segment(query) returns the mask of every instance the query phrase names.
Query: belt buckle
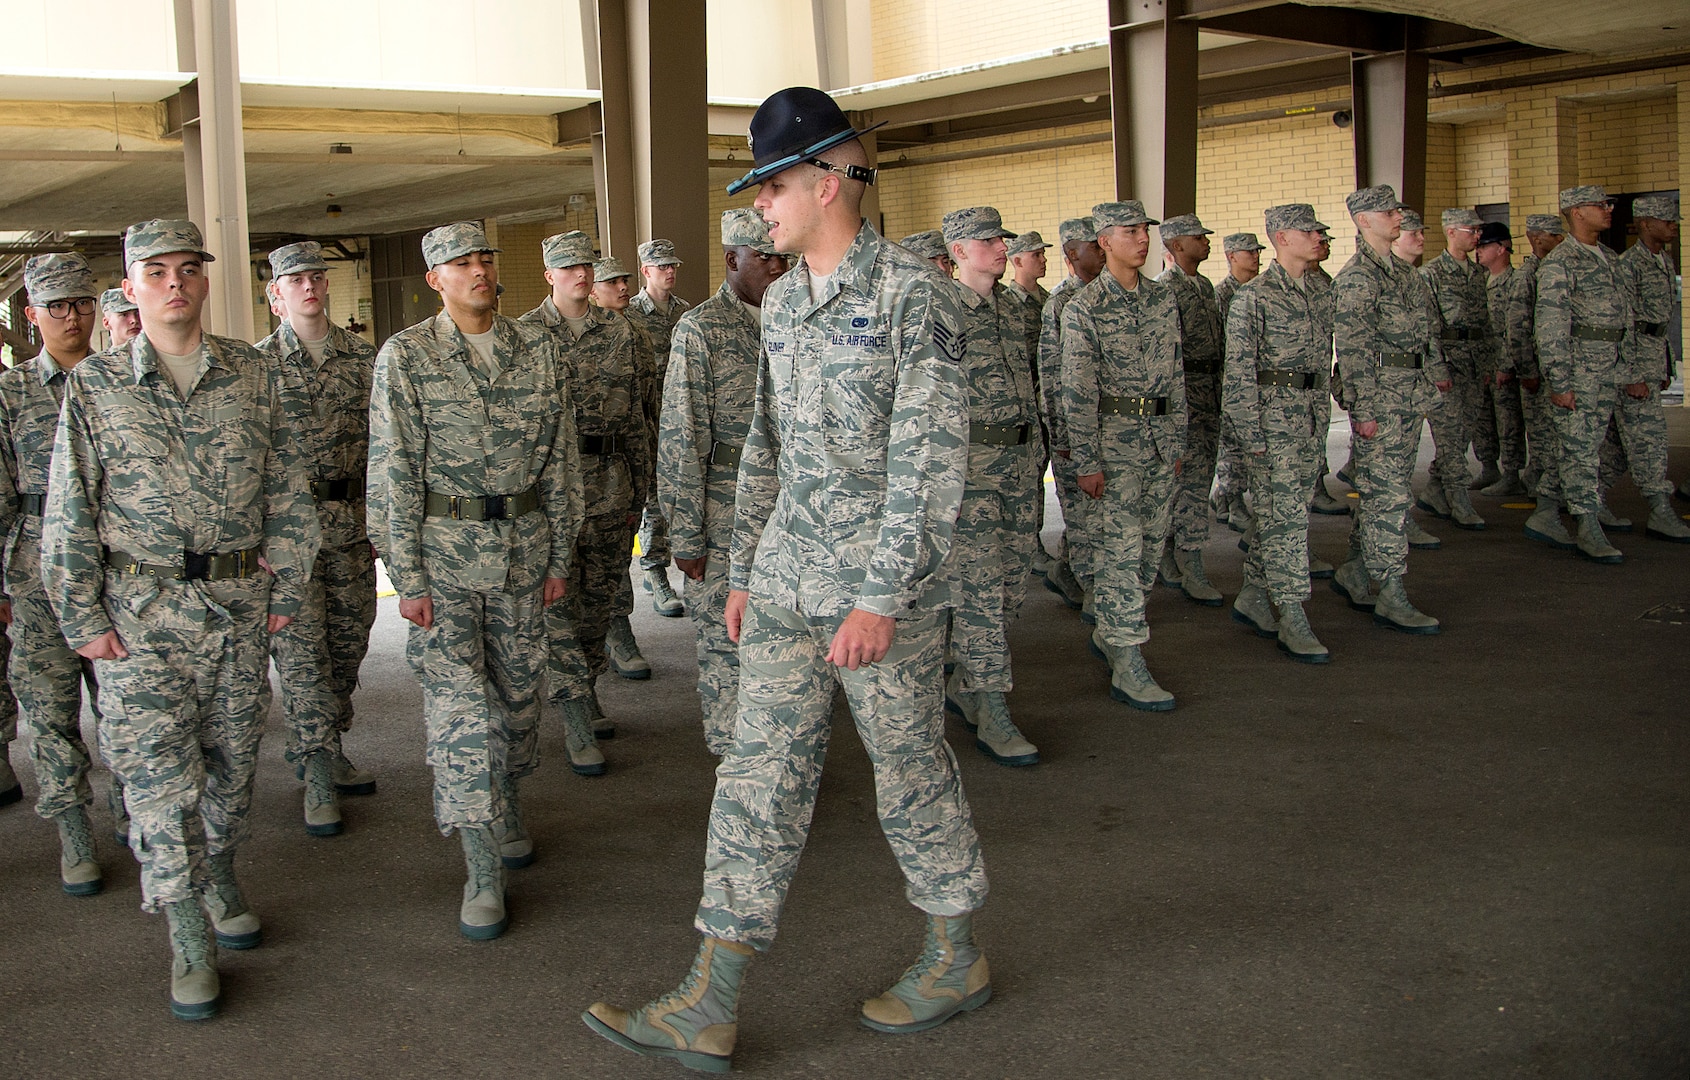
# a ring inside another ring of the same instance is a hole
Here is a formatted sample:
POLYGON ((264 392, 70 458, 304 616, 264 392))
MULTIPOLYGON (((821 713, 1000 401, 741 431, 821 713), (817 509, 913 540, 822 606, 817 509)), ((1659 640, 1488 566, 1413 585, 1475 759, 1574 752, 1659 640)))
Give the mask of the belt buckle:
POLYGON ((211 555, 199 552, 185 551, 183 567, 180 573, 180 580, 188 581, 203 580, 209 578, 211 559, 211 555))
POLYGON ((484 520, 503 519, 507 517, 507 495, 490 495, 485 497, 484 504, 484 520))

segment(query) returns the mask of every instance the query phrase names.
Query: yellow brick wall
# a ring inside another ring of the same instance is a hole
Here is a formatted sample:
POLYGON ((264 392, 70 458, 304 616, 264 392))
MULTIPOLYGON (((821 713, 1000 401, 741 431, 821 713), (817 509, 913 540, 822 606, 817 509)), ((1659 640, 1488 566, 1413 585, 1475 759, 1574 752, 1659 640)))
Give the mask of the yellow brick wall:
POLYGON ((1055 3, 1029 3, 1024 0, 874 0, 871 7, 874 78, 879 81, 972 64, 1104 38, 1108 31, 1107 4, 1102 0, 1059 0, 1055 3))
POLYGON ((1579 182, 1602 184, 1611 192, 1628 193, 1664 189, 1676 186, 1678 175, 1678 124, 1676 95, 1598 104, 1579 110, 1577 122, 1579 182))
POLYGON ((1492 121, 1455 126, 1455 205, 1470 207, 1487 203, 1507 202, 1509 194, 1508 148, 1506 124, 1502 117, 1492 121))

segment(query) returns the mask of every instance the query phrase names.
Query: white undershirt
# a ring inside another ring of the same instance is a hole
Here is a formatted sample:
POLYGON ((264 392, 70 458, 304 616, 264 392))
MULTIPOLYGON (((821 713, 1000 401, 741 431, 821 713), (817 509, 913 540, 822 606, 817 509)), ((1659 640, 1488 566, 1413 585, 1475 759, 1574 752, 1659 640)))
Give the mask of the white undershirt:
POLYGON ((590 313, 579 317, 562 316, 573 339, 579 339, 584 333, 592 317, 590 313))
POLYGON ((320 339, 313 340, 302 337, 299 338, 300 343, 310 355, 315 363, 320 365, 323 361, 326 354, 326 347, 328 340, 328 334, 320 339))
POLYGON ((470 345, 475 354, 482 372, 492 381, 500 370, 494 356, 494 340, 496 331, 491 329, 486 332, 478 334, 464 334, 466 340, 470 345))
POLYGON ((819 303, 827 291, 829 284, 832 275, 820 275, 813 272, 810 274, 809 293, 812 304, 819 303))
POLYGON ((172 382, 181 398, 186 399, 190 394, 200 363, 204 345, 185 355, 179 355, 166 352, 155 345, 154 350, 160 366, 172 382))

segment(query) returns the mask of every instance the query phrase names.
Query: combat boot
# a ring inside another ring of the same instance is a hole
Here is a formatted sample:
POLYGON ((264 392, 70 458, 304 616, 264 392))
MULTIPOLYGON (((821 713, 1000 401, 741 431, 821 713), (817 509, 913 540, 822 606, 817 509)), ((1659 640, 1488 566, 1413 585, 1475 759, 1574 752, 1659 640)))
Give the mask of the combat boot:
POLYGON ((302 764, 305 774, 305 784, 303 806, 306 833, 315 836, 330 836, 340 834, 343 828, 336 787, 333 781, 333 758, 330 750, 322 749, 306 755, 302 764))
POLYGON ((103 888, 102 874, 97 859, 89 818, 85 807, 77 806, 55 817, 61 844, 61 877, 63 892, 73 896, 86 896, 98 894, 103 888))
POLYGON ((21 801, 23 794, 21 784, 9 761, 9 743, 0 743, 0 807, 21 801))
POLYGON ((673 590, 665 568, 659 567, 644 570, 643 574, 645 590, 652 595, 653 610, 659 615, 666 617, 680 617, 685 611, 683 603, 673 590))
POLYGON ((1467 485, 1468 490, 1481 490, 1496 484, 1503 478, 1496 461, 1481 462, 1481 470, 1478 476, 1470 479, 1467 485))
POLYGON ((927 933, 921 954, 889 990, 863 1004, 861 1017, 864 1025, 876 1031, 897 1034, 931 1030, 961 1011, 971 1011, 987 1003, 992 995, 988 963, 972 939, 971 914, 955 916, 928 915, 927 933))
POLYGON ((517 777, 506 774, 499 780, 504 813, 493 827, 502 864, 505 869, 522 869, 535 862, 535 847, 523 824, 520 802, 520 783, 517 777))
POLYGON ((1483 496, 1496 498, 1520 496, 1528 493, 1519 471, 1510 469, 1501 471, 1497 480, 1491 484, 1482 486, 1478 489, 1478 493, 1483 496))
POLYGON ((1108 657, 1111 668, 1111 699, 1144 711, 1171 711, 1175 706, 1175 697, 1158 685, 1151 675, 1137 644, 1112 651, 1108 657))
POLYGON ((1161 585, 1172 588, 1179 588, 1181 584, 1181 571, 1176 560, 1176 547, 1170 542, 1164 546, 1160 560, 1158 574, 1161 585))
POLYGON ((737 1036, 737 1009, 744 973, 755 951, 749 945, 706 936, 689 972, 677 989, 631 1012, 603 1002, 595 1002, 582 1016, 589 1029, 620 1047, 645 1056, 671 1058, 696 1071, 727 1073, 737 1036))
POLYGON ((1558 502, 1539 496, 1535 508, 1524 524, 1524 535, 1529 539, 1546 544, 1556 549, 1570 551, 1576 549, 1576 544, 1563 525, 1558 502))
POLYGON ((1069 609, 1078 610, 1082 607, 1084 597, 1084 589, 1073 573, 1069 561, 1058 559, 1044 579, 1044 587, 1058 596, 1069 609))
POLYGON ((1605 564, 1617 564, 1623 562, 1623 554, 1608 542, 1598 515, 1594 514, 1575 515, 1578 527, 1576 547, 1581 555, 1595 562, 1605 564))
POLYGON ((1451 508, 1442 484, 1436 478, 1430 478, 1415 501, 1417 507, 1442 519, 1449 519, 1451 515, 1451 508))
POLYGON ((1410 603, 1400 574, 1383 579, 1374 610, 1374 619, 1377 624, 1409 634, 1427 635, 1440 633, 1440 621, 1419 611, 1410 603))
POLYGON ((602 741, 614 739, 617 732, 615 722, 606 716, 596 694, 596 682, 589 686, 587 703, 591 722, 591 729, 596 740, 602 741))
POLYGON ((1471 503, 1469 493, 1467 488, 1458 484, 1447 487, 1445 491, 1449 508, 1448 516, 1458 527, 1473 531, 1479 531, 1485 529, 1485 521, 1476 511, 1471 503))
POLYGON ((945 698, 946 708, 962 720, 970 732, 977 732, 980 724, 980 705, 979 696, 976 692, 963 690, 961 676, 954 670, 947 675, 945 698))
POLYGON ((236 951, 251 949, 262 943, 262 929, 260 920, 247 906, 233 869, 234 853, 224 852, 206 857, 209 882, 202 890, 201 896, 218 945, 236 951))
POLYGON ((650 665, 643 656, 633 635, 627 616, 617 616, 612 619, 605 642, 605 646, 610 665, 617 675, 625 679, 636 680, 645 680, 651 677, 650 665))
POLYGON ((1338 566, 1331 581, 1331 588, 1345 598, 1349 607, 1357 611, 1370 612, 1375 611, 1376 601, 1371 591, 1370 577, 1361 559, 1354 556, 1338 566))
POLYGON ((1690 530, 1672 507, 1669 494, 1660 494, 1649 497, 1651 512, 1646 525, 1646 536, 1677 543, 1690 543, 1690 530))
POLYGON ((1676 495, 1683 500, 1690 501, 1690 478, 1682 482, 1675 491, 1676 495))
POLYGON ((1053 561, 1041 542, 1036 541, 1030 568, 1033 573, 1042 578, 1047 576, 1053 561))
POLYGON ((975 694, 979 718, 975 746, 995 762, 1005 766, 1016 767, 1036 764, 1040 760, 1037 748, 1026 739, 1012 721, 1003 693, 998 691, 982 691, 975 694))
POLYGON ((124 798, 121 780, 113 773, 107 792, 107 803, 114 822, 114 839, 120 847, 128 848, 131 822, 124 798))
POLYGON ((1599 502, 1599 509, 1598 520, 1600 525, 1606 529, 1611 529, 1615 532, 1626 533, 1633 531, 1633 524, 1630 519, 1616 516, 1606 504, 1605 494, 1599 502))
POLYGON ((473 940, 488 940, 501 936, 508 926, 508 915, 506 910, 504 871, 493 829, 488 827, 458 827, 465 856, 467 875, 459 917, 459 930, 464 937, 473 940))
POLYGON ((1277 634, 1279 649, 1297 661, 1310 664, 1324 664, 1330 661, 1329 650, 1315 637, 1301 603, 1289 602, 1278 605, 1277 634))
POLYGON ((1278 636, 1278 628, 1270 600, 1262 586, 1246 582, 1234 601, 1231 616, 1233 620, 1251 628, 1257 636, 1271 638, 1278 636))
POLYGON ((1359 491, 1355 478, 1353 451, 1344 465, 1340 467, 1334 475, 1342 483, 1348 486, 1353 490, 1359 491))
POLYGON ((1227 518, 1227 525, 1233 532, 1246 533, 1253 525, 1253 512, 1243 494, 1235 495, 1234 501, 1227 518))
POLYGON ((1335 570, 1334 566, 1310 552, 1308 562, 1308 574, 1311 579, 1318 580, 1332 579, 1335 570))
POLYGON ((1349 512, 1348 500, 1337 498, 1330 494, 1323 481, 1317 481, 1309 507, 1313 513, 1330 516, 1343 515, 1349 512))
POLYGON ((1179 587, 1186 597, 1199 605, 1211 607, 1222 605, 1222 595, 1206 577, 1201 551, 1189 551, 1174 548, 1174 556, 1179 578, 1179 587))
POLYGON ((165 911, 173 959, 171 979, 170 1004, 172 1015, 181 1020, 207 1019, 216 1015, 221 1001, 220 982, 216 965, 216 947, 209 935, 206 915, 197 897, 166 904, 165 911))
POLYGON ((607 766, 603 753, 598 747, 593 733, 588 704, 585 700, 578 699, 563 702, 561 707, 565 724, 566 749, 572 771, 580 776, 597 776, 605 774, 607 766))
POLYGON ((1405 512, 1404 527, 1405 540, 1410 548, 1418 550, 1437 550, 1441 548, 1441 539, 1425 530, 1417 521, 1411 513, 1405 512))
MULTIPOLYGON (((336 731, 327 746, 331 758, 333 783, 338 795, 362 796, 376 793, 377 783, 373 775, 357 768, 344 753, 341 744, 341 733, 336 731)), ((303 782, 306 777, 305 763, 302 758, 296 765, 296 777, 303 782)))
POLYGON ((1095 588, 1088 588, 1084 590, 1082 603, 1080 609, 1080 619, 1088 625, 1096 626, 1095 601, 1095 588))

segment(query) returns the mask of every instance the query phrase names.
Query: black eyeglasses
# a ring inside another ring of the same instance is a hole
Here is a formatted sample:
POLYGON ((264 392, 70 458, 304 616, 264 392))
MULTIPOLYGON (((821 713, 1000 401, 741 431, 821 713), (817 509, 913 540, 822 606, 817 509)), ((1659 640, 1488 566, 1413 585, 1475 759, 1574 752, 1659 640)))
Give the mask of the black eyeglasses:
POLYGON ((55 300, 44 305, 50 316, 56 319, 67 319, 73 307, 77 315, 89 315, 94 312, 96 304, 95 298, 85 297, 72 300, 55 300))

